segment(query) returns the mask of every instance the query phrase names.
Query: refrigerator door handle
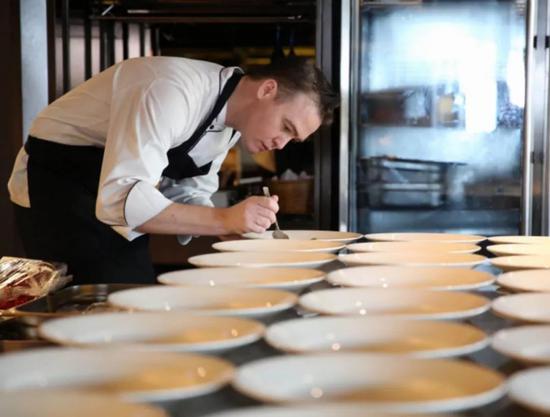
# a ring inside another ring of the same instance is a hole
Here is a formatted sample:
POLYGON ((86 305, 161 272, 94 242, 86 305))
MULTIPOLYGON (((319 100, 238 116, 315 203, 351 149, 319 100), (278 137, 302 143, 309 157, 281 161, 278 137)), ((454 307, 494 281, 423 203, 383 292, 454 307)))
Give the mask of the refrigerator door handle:
POLYGON ((537 39, 537 0, 528 1, 527 25, 526 60, 525 96, 524 132, 523 149, 522 201, 521 202, 521 233, 525 235, 532 235, 533 223, 533 175, 534 139, 533 106, 534 97, 535 57, 538 45, 537 39))

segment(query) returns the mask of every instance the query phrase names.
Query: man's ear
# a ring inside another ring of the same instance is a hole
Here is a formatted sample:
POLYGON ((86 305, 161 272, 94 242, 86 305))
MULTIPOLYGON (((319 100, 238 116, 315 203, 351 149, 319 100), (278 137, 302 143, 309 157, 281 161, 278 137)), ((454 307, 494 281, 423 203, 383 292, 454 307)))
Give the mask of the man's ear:
POLYGON ((269 99, 269 98, 273 99, 277 96, 278 85, 276 79, 264 79, 261 83, 258 89, 257 94, 257 99, 269 99))

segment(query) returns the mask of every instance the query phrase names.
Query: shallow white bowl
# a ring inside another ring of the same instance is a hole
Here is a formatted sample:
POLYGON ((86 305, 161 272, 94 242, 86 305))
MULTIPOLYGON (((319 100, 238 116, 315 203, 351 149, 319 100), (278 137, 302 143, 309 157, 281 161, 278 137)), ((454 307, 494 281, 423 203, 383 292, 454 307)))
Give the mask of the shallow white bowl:
POLYGON ((302 240, 270 239, 258 239, 254 240, 250 239, 243 239, 230 241, 216 242, 211 246, 215 249, 224 252, 295 252, 328 253, 335 253, 342 249, 345 245, 340 242, 334 242, 319 240, 302 240))
POLYGON ((187 287, 165 286, 151 286, 153 287, 138 288, 120 291, 110 294, 108 300, 110 304, 127 309, 134 310, 166 311, 177 310, 187 310, 209 315, 223 315, 242 316, 252 318, 256 317, 260 318, 269 315, 291 308, 297 301, 297 296, 292 293, 280 290, 257 288, 215 287, 187 287))
POLYGON ((480 406, 491 402, 504 395, 503 376, 495 371, 466 362, 436 359, 432 360, 411 359, 403 357, 356 353, 291 355, 260 360, 243 365, 239 368, 233 381, 233 387, 256 400, 281 403, 301 402, 350 401, 360 402, 370 410, 401 412, 441 412, 466 409, 480 406))
POLYGON ((480 247, 474 244, 468 243, 448 243, 424 241, 419 242, 413 241, 399 241, 391 242, 371 242, 353 243, 346 245, 347 249, 352 252, 418 252, 435 253, 439 252, 452 253, 473 253, 479 251, 480 247))
POLYGON ((350 287, 395 288, 413 288, 437 290, 471 290, 489 285, 495 281, 495 277, 489 273, 470 269, 441 267, 427 268, 412 268, 404 266, 359 266, 361 267, 343 268, 332 272, 327 275, 327 281, 335 285, 350 287))
POLYGON ((256 321, 232 317, 192 316, 188 312, 136 313, 122 313, 106 313, 64 318, 46 321, 39 328, 39 334, 43 338, 59 344, 88 347, 121 346, 155 351, 194 352, 214 353, 252 343, 261 338, 265 329, 264 325, 256 321))
POLYGON ((105 392, 118 395, 128 401, 159 401, 189 398, 215 391, 230 381, 233 376, 234 368, 229 362, 213 357, 191 354, 137 351, 122 349, 85 349, 63 348, 44 348, 0 355, 0 391, 10 391, 27 389, 62 388, 70 388, 105 392))
POLYGON ((195 256, 189 258, 188 262, 198 267, 251 267, 255 268, 276 267, 317 268, 337 259, 334 254, 322 253, 294 252, 223 252, 221 253, 214 253, 195 256))
POLYGON ((284 321, 271 325, 266 332, 265 339, 273 347, 286 352, 297 353, 355 351, 402 355, 421 358, 439 358, 465 355, 482 349, 490 343, 485 333, 472 326, 459 323, 422 320, 409 320, 392 317, 377 316, 379 317, 322 317, 284 321))
POLYGON ((326 315, 395 315, 404 318, 447 319, 460 319, 481 314, 490 308, 490 301, 484 297, 468 293, 405 289, 340 288, 315 291, 301 296, 299 300, 300 305, 307 310, 326 315))
POLYGON ((548 388, 550 385, 550 366, 524 370, 516 373, 510 377, 507 384, 508 394, 511 400, 528 408, 546 414, 550 413, 550 397, 548 394, 548 388))
POLYGON ((533 269, 529 270, 521 270, 505 273, 498 276, 497 283, 502 286, 510 289, 514 291, 525 292, 550 292, 550 270, 546 269, 533 269))
POLYGON ((523 326, 500 330, 493 336, 491 344, 493 349, 504 355, 520 361, 532 364, 550 364, 550 325, 532 325, 530 326, 523 326))
POLYGON ((405 241, 428 242, 464 243, 477 243, 487 239, 484 236, 460 234, 440 233, 375 233, 373 234, 366 234, 365 238, 369 240, 378 241, 405 241))
POLYGON ((490 261, 494 266, 504 271, 511 271, 531 269, 550 269, 550 256, 518 255, 513 255, 511 256, 506 256, 491 258, 490 261))
POLYGON ((462 268, 472 268, 484 262, 486 258, 480 255, 470 254, 459 254, 439 252, 434 253, 418 252, 380 252, 376 253, 362 253, 342 254, 338 256, 339 260, 349 266, 360 265, 400 265, 417 267, 439 267, 462 268))
POLYGON ((521 255, 550 256, 550 244, 498 244, 496 245, 491 245, 487 247, 487 250, 494 254, 498 256, 521 255))
POLYGON ((169 285, 190 286, 201 286, 216 287, 221 286, 271 288, 292 291, 299 291, 311 285, 321 281, 325 278, 325 273, 321 270, 298 268, 263 268, 259 270, 252 268, 226 267, 221 267, 217 268, 196 268, 170 272, 159 275, 156 279, 161 283, 169 285))
POLYGON ((502 296, 496 299, 492 303, 492 308, 493 312, 500 316, 511 319, 525 322, 540 323, 550 323, 550 293, 527 293, 502 296))
MULTIPOLYGON (((389 414, 373 411, 366 410, 362 405, 341 403, 323 403, 322 405, 266 406, 240 408, 208 415, 204 417, 435 417, 434 415, 418 414, 407 414, 401 413, 397 414, 393 413, 389 414)), ((450 417, 452 416, 439 414, 437 417, 450 417)))
POLYGON ((508 235, 506 236, 496 236, 488 237, 488 240, 495 243, 504 244, 550 244, 550 237, 546 236, 534 236, 512 235, 508 235))
POLYGON ((113 417, 168 417, 161 409, 142 404, 132 404, 126 403, 112 395, 80 391, 39 389, 41 390, 28 390, 17 392, 10 392, 0 393, 0 415, 6 417, 76 417, 100 417, 104 416, 113 417))
MULTIPOLYGON (((351 232, 320 230, 282 230, 293 240, 317 240, 339 242, 350 242, 361 238, 362 234, 351 232)), ((242 236, 251 239, 273 239, 272 235, 273 231, 269 230, 263 233, 247 233, 242 236)))

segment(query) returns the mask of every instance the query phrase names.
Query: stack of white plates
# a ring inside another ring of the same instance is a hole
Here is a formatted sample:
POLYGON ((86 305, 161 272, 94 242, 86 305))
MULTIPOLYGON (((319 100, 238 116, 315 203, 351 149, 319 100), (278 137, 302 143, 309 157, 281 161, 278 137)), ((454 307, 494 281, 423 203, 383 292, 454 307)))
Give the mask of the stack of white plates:
POLYGON ((489 300, 481 296, 468 293, 407 289, 351 288, 342 288, 315 291, 304 295, 300 297, 299 304, 305 309, 312 312, 328 315, 397 315, 403 318, 460 319, 475 316, 481 314, 490 308, 489 300))
POLYGON ((327 276, 327 281, 333 284, 348 287, 398 288, 412 288, 438 290, 472 290, 492 284, 495 279, 493 275, 485 272, 469 269, 437 267, 429 268, 413 268, 402 266, 365 266, 361 267, 345 268, 331 272, 327 276))
POLYGON ((519 292, 550 292, 550 270, 546 269, 541 270, 534 269, 530 270, 523 270, 505 273, 500 275, 497 280, 498 284, 511 290, 519 292))
POLYGON ((520 255, 543 256, 550 257, 550 244, 499 244, 486 247, 488 248, 486 249, 497 256, 520 255))
POLYGON ((64 318, 47 321, 40 326, 39 331, 40 336, 55 343, 82 347, 121 346, 136 349, 160 351, 217 353, 254 342, 262 337, 265 329, 263 324, 249 319, 227 317, 195 316, 187 313, 171 312, 169 313, 107 313, 64 318))
POLYGON ((0 391, 10 391, 27 389, 64 388, 98 391, 117 395, 128 401, 159 401, 189 398, 215 391, 229 382, 233 378, 234 368, 229 362, 213 357, 191 354, 137 351, 122 349, 91 349, 46 348, 6 354, 0 357, 0 391))
POLYGON ((443 412, 478 407, 500 398, 505 393, 503 376, 492 370, 467 362, 436 359, 428 360, 382 355, 355 353, 340 353, 336 354, 294 355, 265 359, 249 363, 239 368, 232 385, 239 391, 257 400, 279 403, 343 401, 360 403, 371 411, 414 412, 443 412))
POLYGON ((535 236, 512 235, 508 236, 497 236, 489 237, 488 240, 495 243, 504 244, 550 244, 550 237, 546 236, 535 236))
POLYGON ((162 410, 151 406, 140 404, 131 404, 123 402, 115 396, 97 393, 66 390, 57 390, 41 389, 16 392, 0 393, 0 415, 4 417, 100 417, 168 417, 162 410))
POLYGON ((398 241, 421 242, 430 242, 453 243, 470 243, 474 244, 486 240, 485 236, 459 234, 441 233, 376 233, 374 234, 368 234, 364 236, 369 240, 376 241, 398 241))
MULTIPOLYGON (((240 408, 209 415, 207 417, 436 417, 432 415, 393 413, 389 414, 366 410, 363 406, 355 404, 335 403, 324 403, 320 405, 273 406, 252 407, 240 408)), ((439 413, 437 417, 450 417, 439 413)))
POLYGON ((500 330, 493 336, 492 343, 493 349, 508 357, 531 364, 550 364, 550 326, 546 325, 533 325, 531 326, 523 326, 500 330))
POLYGON ((534 255, 513 255, 511 256, 505 256, 492 258, 490 261, 494 266, 504 271, 512 271, 530 269, 550 269, 550 256, 534 255))
MULTIPOLYGON (((288 235, 291 240, 319 240, 345 243, 360 239, 362 235, 358 233, 338 231, 314 230, 281 230, 288 235)), ((267 231, 263 233, 245 233, 243 236, 249 239, 273 239, 273 231, 267 231)))
POLYGON ((109 303, 115 306, 130 310, 164 311, 181 310, 193 311, 204 315, 239 316, 257 318, 268 316, 288 309, 294 306, 297 301, 297 296, 289 292, 271 289, 257 288, 217 287, 186 287, 164 286, 154 286, 120 291, 110 294, 108 298, 109 303))
POLYGON ((444 242, 416 241, 389 241, 387 242, 371 242, 353 243, 346 245, 347 249, 352 252, 414 252, 435 253, 439 252, 450 253, 473 253, 479 251, 480 247, 471 243, 448 243, 444 242))
POLYGON ((302 252, 335 253, 346 246, 341 242, 317 240, 308 240, 274 239, 254 240, 242 239, 229 241, 217 242, 212 245, 214 249, 225 252, 302 252))
POLYGON ((409 320, 388 316, 376 317, 322 317, 284 321, 270 326, 266 334, 266 341, 279 350, 295 353, 355 351, 404 355, 421 358, 438 358, 465 355, 484 348, 488 345, 488 339, 484 332, 472 326, 459 323, 422 320, 409 320))
POLYGON ((550 397, 548 394, 548 388, 550 385, 550 367, 537 367, 537 368, 521 371, 514 374, 508 381, 508 396, 514 401, 530 409, 546 414, 550 413, 550 397))
POLYGON ((539 323, 550 323, 550 293, 527 293, 504 296, 502 296, 493 301, 492 306, 493 312, 500 316, 510 319, 524 322, 539 323))
POLYGON ((480 255, 455 253, 437 252, 433 253, 419 252, 409 252, 394 252, 364 253, 341 254, 337 258, 348 266, 362 265, 400 265, 412 267, 440 267, 463 268, 472 268, 484 262, 486 258, 480 255))
POLYGON ((197 267, 251 267, 255 268, 278 267, 307 268, 317 268, 330 262, 336 259, 335 254, 321 253, 299 252, 223 252, 194 256, 189 258, 188 262, 197 267))
POLYGON ((162 274, 157 277, 158 281, 164 284, 184 286, 233 287, 247 287, 270 288, 291 291, 299 291, 311 285, 321 281, 325 278, 325 273, 321 271, 313 269, 293 268, 263 268, 259 271, 253 268, 223 267, 218 268, 205 268, 189 269, 170 272, 162 274))

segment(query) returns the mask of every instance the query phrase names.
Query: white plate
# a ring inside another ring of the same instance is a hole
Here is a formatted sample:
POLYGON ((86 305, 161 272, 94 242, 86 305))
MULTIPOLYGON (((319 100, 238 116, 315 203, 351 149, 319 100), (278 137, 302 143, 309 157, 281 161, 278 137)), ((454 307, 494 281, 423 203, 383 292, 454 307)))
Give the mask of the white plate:
POLYGON ((280 322, 270 326, 265 335, 266 341, 277 349, 293 353, 355 351, 390 354, 397 354, 421 358, 439 358, 464 355, 480 350, 488 345, 488 339, 484 332, 472 326, 459 323, 403 319, 378 316, 380 317, 321 317, 306 319, 298 319, 280 322))
POLYGON ((550 237, 546 236, 522 236, 524 235, 516 236, 511 235, 509 236, 498 236, 488 237, 488 240, 495 243, 510 244, 550 244, 550 237))
POLYGON ((424 242, 418 242, 414 241, 410 242, 372 242, 352 243, 345 246, 350 252, 421 252, 432 253, 436 252, 455 253, 473 253, 479 251, 480 247, 474 244, 466 243, 460 243, 424 242))
POLYGON ((397 315, 404 318, 446 319, 459 319, 478 315, 488 310, 490 306, 489 300, 484 297, 472 294, 456 292, 449 292, 409 289, 346 288, 315 291, 301 296, 299 302, 302 307, 310 311, 328 315, 397 315))
POLYGON ((462 268, 472 268, 484 262, 486 258, 480 255, 470 254, 459 254, 440 252, 431 253, 421 252, 398 252, 394 253, 390 252, 378 252, 376 253, 362 253, 342 254, 337 256, 339 260, 349 266, 360 265, 400 265, 418 267, 425 267, 430 266, 439 267, 462 268))
POLYGON ((0 393, 0 415, 6 417, 124 417, 168 417, 162 410, 148 405, 126 403, 114 396, 99 393, 59 390, 27 390, 19 392, 0 393))
POLYGON ((520 361, 532 364, 550 364, 550 325, 531 325, 499 330, 493 337, 491 345, 493 349, 504 355, 520 361))
POLYGON ((491 258, 490 261, 494 266, 504 271, 511 271, 529 269, 550 269, 550 256, 517 255, 513 255, 511 256, 506 256, 491 258))
POLYGON ((297 296, 289 292, 271 289, 226 287, 187 287, 165 286, 154 286, 118 291, 109 295, 108 300, 112 305, 132 310, 168 311, 175 310, 189 310, 208 315, 227 315, 253 317, 261 317, 273 314, 290 308, 297 302, 297 296))
POLYGON ((159 275, 156 279, 161 283, 170 285, 191 286, 207 286, 211 287, 218 286, 247 287, 272 288, 284 290, 299 291, 311 285, 321 281, 325 278, 325 273, 321 271, 313 269, 293 268, 264 268, 260 271, 252 268, 224 267, 218 268, 196 268, 170 272, 159 275))
POLYGON ((540 323, 550 323, 550 293, 526 293, 522 294, 518 294, 502 296, 493 301, 492 308, 495 313, 506 318, 512 319, 525 322, 540 323))
POLYGON ((527 255, 546 256, 550 256, 550 244, 544 244, 546 245, 538 244, 499 244, 495 245, 491 245, 487 247, 487 250, 494 254, 498 256, 517 255, 527 255))
POLYGON ((55 343, 76 346, 122 346, 156 351, 193 352, 218 352, 255 342, 262 337, 265 329, 262 323, 241 318, 192 316, 187 312, 160 313, 106 313, 49 320, 41 325, 39 329, 40 336, 55 343))
POLYGON ((119 349, 42 348, 38 349, 0 355, 0 391, 7 391, 42 388, 57 388, 86 389, 119 395, 130 401, 157 401, 189 398, 215 391, 230 381, 233 376, 234 368, 229 362, 214 357, 192 354, 138 351, 119 349))
POLYGON ((233 381, 233 387, 256 400, 281 403, 298 402, 351 401, 360 402, 371 410, 403 412, 441 412, 466 409, 481 406, 502 397, 504 393, 503 376, 495 371, 466 362, 437 359, 431 360, 412 359, 403 357, 356 353, 291 355, 260 360, 243 365, 238 370, 233 381))
POLYGON ((548 388, 550 385, 550 367, 539 367, 531 369, 525 370, 518 372, 511 376, 507 383, 508 391, 508 395, 511 400, 528 408, 546 414, 550 413, 550 397, 548 394, 548 388))
POLYGON ((348 287, 398 288, 418 288, 436 290, 470 290, 490 285, 495 281, 495 277, 490 273, 469 269, 449 268, 443 267, 435 268, 412 268, 404 266, 361 266, 363 267, 343 268, 332 272, 327 275, 327 281, 333 284, 348 287))
POLYGON ((335 254, 321 253, 295 252, 223 252, 221 253, 214 253, 195 256, 189 258, 188 262, 198 267, 252 267, 256 268, 275 267, 316 268, 326 264, 336 259, 335 254))
POLYGON ((428 242, 464 243, 477 243, 487 239, 484 236, 456 234, 440 233, 375 233, 365 235, 365 239, 376 241, 405 241, 428 242))
MULTIPOLYGON (((362 235, 358 233, 337 231, 317 230, 283 230, 289 237, 290 239, 297 240, 317 240, 339 242, 345 243, 360 239, 362 235)), ((242 236, 251 239, 273 239, 272 234, 273 230, 269 230, 263 233, 247 233, 242 236)))
POLYGON ((229 241, 217 242, 211 246, 215 249, 224 252, 290 252, 333 253, 337 252, 346 246, 343 243, 318 240, 291 240, 281 239, 261 240, 242 239, 229 241))
MULTIPOLYGON (((321 405, 306 405, 284 406, 271 406, 249 407, 235 409, 206 416, 204 417, 436 417, 432 414, 428 415, 424 414, 405 414, 401 413, 397 414, 394 413, 388 414, 377 411, 369 411, 362 407, 355 404, 335 403, 324 403, 321 405)), ((439 413, 437 417, 451 417, 439 413)))
POLYGON ((530 270, 515 271, 502 274, 497 278, 497 283, 502 286, 510 289, 514 291, 535 292, 550 292, 550 270, 546 269, 539 270, 535 269, 530 270))

